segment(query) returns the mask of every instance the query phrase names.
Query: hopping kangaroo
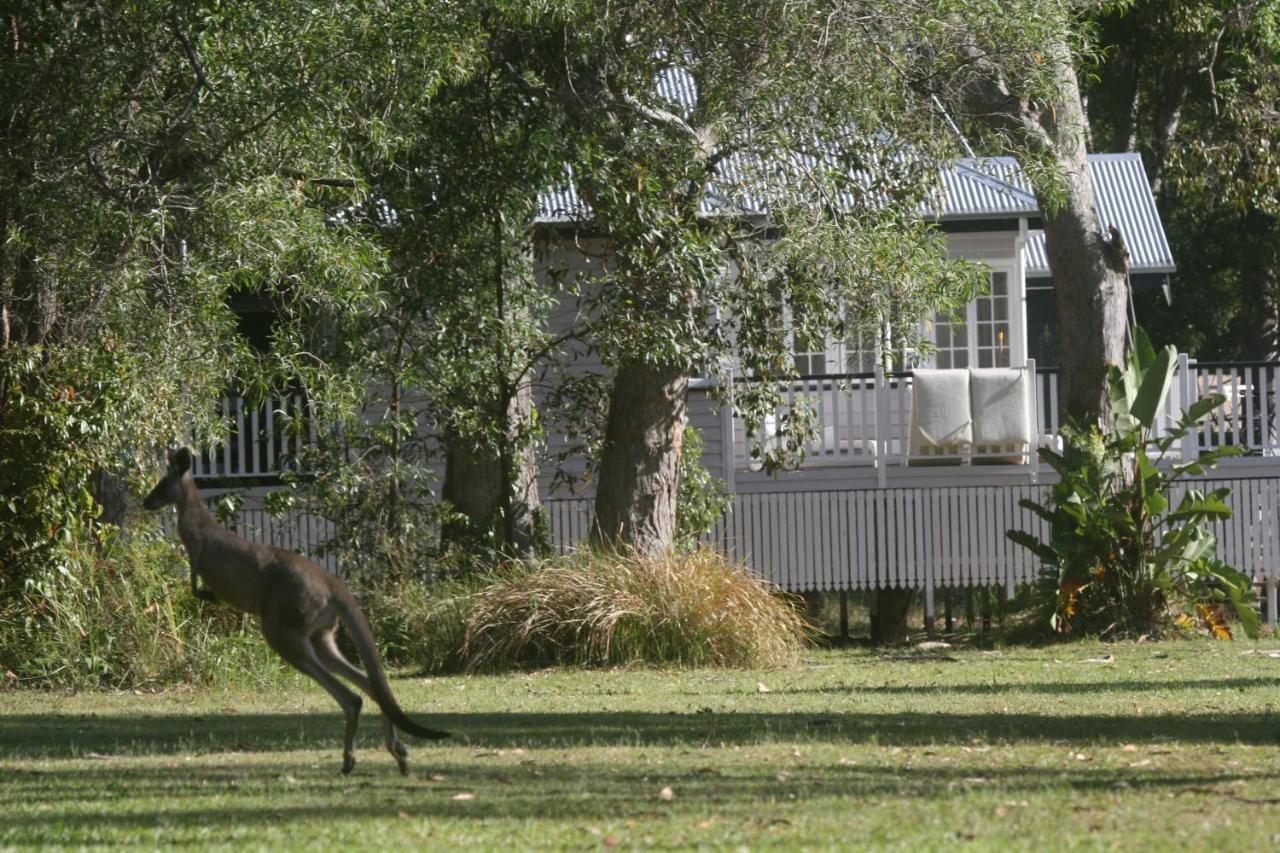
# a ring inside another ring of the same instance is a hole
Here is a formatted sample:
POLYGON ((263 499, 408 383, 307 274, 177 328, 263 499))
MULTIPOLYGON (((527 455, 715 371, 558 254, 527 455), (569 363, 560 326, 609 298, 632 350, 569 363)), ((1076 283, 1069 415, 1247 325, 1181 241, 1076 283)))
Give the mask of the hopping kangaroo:
POLYGON ((342 772, 349 773, 354 765, 354 742, 362 699, 334 676, 339 674, 357 685, 377 703, 384 716, 386 744, 403 774, 408 772, 407 750, 396 736, 396 727, 422 738, 443 739, 449 734, 418 725, 403 712, 392 694, 368 621, 342 581, 317 564, 291 551, 243 540, 218 524, 199 497, 191 474, 192 452, 185 448, 169 453, 168 471, 144 500, 144 507, 151 511, 172 503, 177 506, 179 535, 190 559, 192 593, 204 600, 221 600, 243 612, 257 615, 266 642, 288 663, 321 684, 340 705, 346 718, 342 772), (334 639, 339 621, 350 633, 366 671, 359 670, 341 654, 334 639))

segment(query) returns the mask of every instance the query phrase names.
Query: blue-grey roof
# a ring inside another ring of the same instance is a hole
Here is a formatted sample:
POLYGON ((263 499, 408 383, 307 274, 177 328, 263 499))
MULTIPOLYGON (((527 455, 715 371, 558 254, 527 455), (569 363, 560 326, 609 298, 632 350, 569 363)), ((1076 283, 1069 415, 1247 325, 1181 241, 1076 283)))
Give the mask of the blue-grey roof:
MULTIPOLYGON (((1136 273, 1165 273, 1174 271, 1174 263, 1139 155, 1135 153, 1089 155, 1089 166, 1095 183, 1101 230, 1114 223, 1121 231, 1129 249, 1131 270, 1136 273)), ((924 205, 921 215, 941 222, 982 219, 1038 218, 1041 212, 1026 176, 1012 157, 961 158, 940 170, 941 205, 924 205)), ((708 217, 732 207, 737 214, 764 214, 769 206, 763 192, 748 191, 760 171, 741 157, 729 157, 718 165, 718 178, 709 185, 701 207, 708 217), (733 187, 734 205, 726 204, 724 189, 733 187)), ((585 221, 591 214, 574 189, 572 173, 567 174, 563 186, 541 193, 539 221, 547 224, 585 221)), ((655 89, 674 111, 687 116, 697 102, 696 81, 687 71, 673 64, 655 76, 655 89)), ((1030 277, 1049 276, 1043 232, 1032 231, 1026 247, 1026 274, 1030 277)), ((842 196, 838 203, 855 204, 852 196, 842 196)), ((860 174, 865 186, 871 179, 860 174)))
MULTIPOLYGON (((1136 273, 1168 273, 1176 268, 1139 155, 1135 153, 1089 155, 1088 162, 1095 186, 1101 230, 1113 224, 1120 228, 1130 252, 1132 271, 1136 273)), ((1028 182, 1011 157, 960 160, 942 172, 944 198, 942 210, 928 213, 942 221, 973 219, 1038 217, 1040 212, 1028 182)), ((1028 277, 1050 276, 1042 231, 1032 231, 1027 244, 1025 266, 1028 277)))
MULTIPOLYGON (((1115 224, 1123 234, 1131 255, 1131 270, 1135 273, 1170 273, 1176 268, 1139 155, 1135 153, 1091 154, 1088 159, 1099 207, 1100 229, 1115 224)), ((961 159, 941 171, 941 208, 930 204, 921 213, 940 222, 989 219, 1038 218, 1041 213, 1026 177, 1011 157, 961 159)), ((574 190, 571 173, 561 187, 541 193, 539 221, 546 223, 581 221, 590 216, 574 190)), ((1026 245, 1025 268, 1027 277, 1045 277, 1050 275, 1042 231, 1031 231, 1026 245)), ((713 187, 702 207, 711 215, 717 208, 713 187)), ((733 175, 725 175, 729 183, 738 183, 733 175)))

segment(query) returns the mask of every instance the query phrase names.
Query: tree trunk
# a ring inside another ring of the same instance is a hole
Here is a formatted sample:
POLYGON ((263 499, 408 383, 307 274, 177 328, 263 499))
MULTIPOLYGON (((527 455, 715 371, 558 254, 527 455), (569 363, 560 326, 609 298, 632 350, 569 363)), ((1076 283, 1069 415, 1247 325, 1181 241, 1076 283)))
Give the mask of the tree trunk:
POLYGON ((1062 385, 1060 400, 1061 412, 1087 422, 1099 419, 1108 424, 1111 418, 1107 385, 1108 367, 1123 361, 1127 315, 1125 262, 1115 256, 1119 247, 1108 243, 1100 222, 1092 177, 1088 168, 1084 129, 1087 125, 1070 52, 1065 44, 1054 45, 1053 55, 1059 80, 1060 100, 1039 115, 1038 121, 1051 142, 1050 150, 1063 175, 1064 196, 1055 200, 1037 186, 1037 199, 1043 211, 1047 256, 1053 280, 1061 328, 1062 385))
MULTIPOLYGON (((1104 257, 1105 240, 1097 225, 1093 186, 1087 172, 1070 171, 1068 201, 1053 216, 1045 216, 1046 250, 1053 279, 1061 330, 1062 386, 1060 400, 1061 412, 1087 423, 1099 419, 1109 424, 1110 414, 1107 380, 1108 367, 1123 361, 1126 323, 1126 281, 1122 272, 1109 266, 1104 257)), ((1066 165, 1074 171, 1076 162, 1066 165)))
POLYGON ((122 478, 99 465, 90 474, 90 492, 101 510, 98 519, 100 523, 112 524, 118 527, 123 526, 127 509, 130 490, 127 482, 122 478))
POLYGON ((508 407, 507 422, 511 472, 506 511, 506 527, 505 536, 507 548, 513 555, 522 557, 531 555, 538 546, 538 538, 542 520, 542 510, 539 493, 537 448, 529 434, 533 420, 533 402, 530 378, 527 374, 517 387, 508 407))
POLYGON ((890 588, 877 590, 873 593, 876 597, 876 610, 872 615, 871 636, 873 644, 887 646, 900 645, 906 641, 908 634, 907 617, 914 599, 915 589, 890 588))
POLYGON ((974 49, 971 53, 975 68, 982 72, 961 95, 975 117, 1006 137, 1015 149, 1051 159, 1064 180, 1059 187, 1043 180, 1033 180, 1039 206, 1043 211, 1047 256, 1055 290, 1061 328, 1062 387, 1060 401, 1062 413, 1086 422, 1096 419, 1110 422, 1107 367, 1122 362, 1125 340, 1127 298, 1124 261, 1118 252, 1120 241, 1108 242, 1099 219, 1093 182, 1087 163, 1088 125, 1066 32, 1067 22, 1062 21, 1063 33, 1046 44, 1044 53, 1056 77, 1057 97, 1046 104, 1022 97, 1009 88, 1000 69, 974 49))
POLYGON ((679 464, 686 413, 688 375, 680 368, 655 369, 635 361, 626 361, 617 369, 612 388, 596 498, 592 540, 598 544, 629 547, 644 555, 655 555, 671 549, 675 538, 679 464))
POLYGON ((517 386, 504 419, 507 454, 484 441, 455 434, 446 437, 446 469, 442 495, 463 518, 445 525, 441 533, 446 542, 466 546, 486 537, 513 556, 522 557, 531 554, 537 543, 537 533, 541 517, 536 448, 527 434, 532 418, 532 392, 527 378, 517 386), (509 476, 503 472, 508 464, 511 468, 509 476), (504 489, 504 481, 510 482, 510 489, 504 489))
POLYGON ((501 463, 499 457, 482 442, 456 434, 445 436, 445 475, 441 496, 459 516, 446 522, 442 529, 442 538, 445 543, 466 547, 471 547, 493 536, 501 497, 501 463))

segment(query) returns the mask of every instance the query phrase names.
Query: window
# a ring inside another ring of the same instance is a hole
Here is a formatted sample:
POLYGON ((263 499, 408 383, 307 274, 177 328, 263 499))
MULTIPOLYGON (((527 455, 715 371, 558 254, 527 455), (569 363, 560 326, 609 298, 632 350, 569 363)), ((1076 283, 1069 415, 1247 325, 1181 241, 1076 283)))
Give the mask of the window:
POLYGON ((1008 367, 1010 363, 1010 328, 1008 306, 1008 274, 1004 272, 991 272, 989 293, 975 299, 977 367, 1008 367))
POLYGON ((934 321, 935 366, 939 368, 1006 367, 1011 366, 1013 342, 1009 308, 1009 273, 1005 271, 992 271, 989 275, 988 293, 978 297, 966 307, 949 312, 937 312, 934 321))
POLYGON ((872 332, 860 332, 854 331, 844 340, 842 357, 838 360, 843 366, 843 370, 850 373, 873 373, 877 366, 877 358, 876 335, 872 332))
POLYGON ((827 351, 824 339, 809 340, 797 335, 794 344, 794 364, 797 375, 803 376, 824 374, 828 373, 827 362, 827 351))
POLYGON ((969 366, 969 343, 968 328, 964 309, 959 309, 953 312, 938 312, 935 317, 934 326, 936 347, 935 354, 935 363, 938 368, 965 368, 969 366))

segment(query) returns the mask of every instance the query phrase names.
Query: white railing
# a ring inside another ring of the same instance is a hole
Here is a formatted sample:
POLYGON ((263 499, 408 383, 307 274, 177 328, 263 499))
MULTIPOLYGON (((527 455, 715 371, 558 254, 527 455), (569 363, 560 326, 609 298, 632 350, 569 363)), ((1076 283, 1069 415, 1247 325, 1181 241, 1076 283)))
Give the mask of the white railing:
POLYGON ((1280 420, 1277 416, 1277 382, 1280 378, 1280 362, 1208 362, 1198 363, 1193 361, 1182 377, 1181 386, 1186 399, 1193 400, 1215 393, 1223 395, 1227 400, 1196 432, 1192 446, 1201 450, 1215 447, 1231 445, 1244 447, 1249 455, 1269 457, 1280 456, 1280 420))
MULTIPOLYGON (((880 468, 908 463, 919 458, 912 453, 910 437, 914 389, 912 372, 880 372, 804 377, 787 383, 783 389, 785 401, 765 424, 761 435, 749 436, 741 417, 726 421, 726 440, 732 442, 735 464, 739 470, 757 470, 761 464, 752 449, 762 450, 779 439, 780 426, 799 409, 810 408, 816 420, 816 426, 804 447, 803 467, 838 466, 866 466, 880 468)), ((955 459, 964 462, 987 457, 1003 460, 1015 455, 1025 467, 1034 463, 1032 448, 1024 447, 1011 454, 1006 450, 984 452, 968 451, 955 459)), ((1032 425, 1040 423, 1038 411, 1044 393, 1037 384, 1031 398, 1029 415, 1032 425)), ((1056 407, 1056 384, 1048 391, 1056 407)), ((939 457, 931 453, 926 459, 936 462, 939 457)), ((1026 368, 1035 373, 1033 361, 1026 368)))
MULTIPOLYGON (((785 402, 765 424, 761 435, 748 436, 741 418, 726 419, 724 440, 731 441, 737 470, 756 470, 760 463, 751 450, 775 441, 779 426, 798 408, 810 406, 818 424, 805 445, 803 467, 841 466, 882 468, 912 462, 910 436, 914 381, 910 372, 875 373, 802 377, 784 385, 785 402)), ((1224 394, 1227 402, 1168 454, 1170 459, 1189 459, 1205 449, 1227 445, 1242 446, 1250 456, 1280 456, 1280 417, 1276 394, 1280 381, 1280 362, 1225 363, 1197 362, 1181 354, 1173 385, 1157 420, 1156 436, 1168 433, 1183 410, 1210 393, 1224 394)), ((1059 415, 1060 373, 1057 368, 1039 369, 1030 361, 1026 368, 1034 372, 1035 380, 1030 407, 1037 446, 1056 446, 1062 424, 1059 415)), ((1030 452, 1021 455, 1021 464, 1034 469, 1037 462, 1030 452)), ((982 455, 966 454, 961 461, 982 455)))
POLYGON ((221 399, 222 417, 227 429, 222 440, 196 454, 193 475, 203 479, 221 479, 275 477, 286 471, 297 471, 299 459, 305 448, 315 444, 315 428, 304 396, 299 392, 272 396, 256 403, 241 396, 228 396, 221 399))

